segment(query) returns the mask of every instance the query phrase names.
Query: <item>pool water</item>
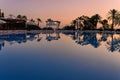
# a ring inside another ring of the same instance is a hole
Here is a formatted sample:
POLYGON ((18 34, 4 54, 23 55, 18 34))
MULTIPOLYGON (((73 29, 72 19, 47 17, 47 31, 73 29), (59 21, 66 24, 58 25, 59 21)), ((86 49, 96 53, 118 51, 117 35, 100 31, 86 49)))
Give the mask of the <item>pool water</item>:
POLYGON ((41 33, 35 33, 15 34, 0 34, 0 80, 120 80, 120 34, 106 33, 97 33, 91 32, 93 33, 85 32, 75 32, 47 33, 43 33, 39 32, 41 33))

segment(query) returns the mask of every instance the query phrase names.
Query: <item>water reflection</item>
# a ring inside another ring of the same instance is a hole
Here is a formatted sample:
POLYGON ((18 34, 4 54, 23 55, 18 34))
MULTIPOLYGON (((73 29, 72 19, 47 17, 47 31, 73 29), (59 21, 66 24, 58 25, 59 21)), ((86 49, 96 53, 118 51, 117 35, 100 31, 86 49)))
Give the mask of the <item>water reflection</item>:
POLYGON ((76 43, 82 46, 89 45, 89 44, 95 48, 97 48, 101 46, 102 45, 106 46, 107 50, 111 52, 118 51, 120 52, 120 34, 113 33, 109 33, 99 32, 101 33, 93 32, 71 32, 73 33, 70 32, 66 33, 66 32, 63 34, 70 35, 71 35, 71 37, 75 42, 76 43))
POLYGON ((55 36, 51 35, 54 33, 46 33, 46 40, 48 41, 59 40, 60 38, 60 33, 55 33, 55 36))
MULTIPOLYGON (((1 50, 3 46, 4 48, 5 41, 8 42, 12 45, 16 43, 20 43, 18 44, 22 43, 26 43, 28 41, 32 41, 36 39, 36 37, 35 36, 40 34, 38 33, 28 33, 26 34, 1 34, 0 37, 0 50, 1 50)), ((39 37, 38 36, 38 38, 39 38, 39 37)))
POLYGON ((57 33, 51 32, 46 32, 42 33, 44 32, 31 33, 31 32, 19 34, 1 34, 0 37, 0 50, 4 47, 6 42, 8 42, 12 45, 16 44, 14 43, 20 43, 18 44, 29 42, 27 41, 32 41, 37 40, 35 41, 39 42, 41 41, 43 37, 45 37, 44 41, 45 40, 49 42, 59 40, 62 38, 64 38, 59 34, 63 34, 69 37, 73 40, 74 40, 75 44, 77 44, 81 46, 91 45, 92 46, 95 48, 99 48, 101 46, 105 46, 107 50, 111 52, 116 52, 114 51, 120 52, 120 34, 114 33, 110 33, 98 32, 100 33, 94 32, 78 32, 70 31, 72 32, 68 31, 69 32, 66 31, 62 32, 55 32, 57 33))

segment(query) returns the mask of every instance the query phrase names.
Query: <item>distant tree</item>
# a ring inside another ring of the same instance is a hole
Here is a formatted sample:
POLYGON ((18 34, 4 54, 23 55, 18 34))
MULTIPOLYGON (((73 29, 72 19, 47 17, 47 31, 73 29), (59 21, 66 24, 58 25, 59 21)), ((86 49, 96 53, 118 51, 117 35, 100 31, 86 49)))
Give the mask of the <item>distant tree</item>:
POLYGON ((82 25, 80 26, 82 26, 84 30, 88 30, 92 29, 93 24, 90 22, 90 18, 87 16, 83 16, 85 15, 79 17, 80 22, 81 20, 82 25))
POLYGON ((48 19, 46 20, 48 21, 54 21, 50 18, 48 19))
POLYGON ((56 21, 58 25, 57 24, 57 29, 59 29, 61 21, 60 23, 60 21, 56 21))
POLYGON ((71 25, 72 26, 67 25, 65 26, 61 29, 66 30, 75 30, 75 26, 71 25))
POLYGON ((71 24, 73 24, 70 26, 74 26, 77 30, 81 29, 82 26, 83 28, 82 20, 83 22, 83 18, 81 18, 84 16, 82 16, 80 17, 79 17, 74 20, 73 20, 71 24))
POLYGON ((3 13, 2 11, 1 16, 4 17, 4 12, 3 13))
POLYGON ((22 15, 18 14, 20 15, 17 15, 18 20, 19 19, 22 19, 22 15))
POLYGON ((85 16, 78 17, 79 21, 78 19, 78 25, 81 31, 83 29, 84 25, 84 20, 85 22, 88 18, 88 16, 86 20, 85 17, 85 16))
POLYGON ((27 16, 23 15, 22 18, 23 20, 27 21, 27 16))
POLYGON ((19 14, 17 17, 18 19, 27 21, 27 16, 23 15, 23 16, 19 14))
POLYGON ((83 15, 79 17, 72 21, 72 25, 76 27, 77 27, 77 31, 79 29, 89 30, 92 29, 96 29, 97 27, 98 22, 101 20, 101 16, 98 14, 96 14, 91 17, 85 16, 83 15))
POLYGON ((75 27, 76 27, 77 22, 76 19, 72 21, 71 25, 75 27))
POLYGON ((76 26, 76 20, 73 20, 71 24, 74 26, 76 26))
POLYGON ((79 18, 76 18, 76 26, 77 28, 75 29, 79 30, 79 18))
POLYGON ((112 21, 111 29, 113 30, 115 25, 120 25, 120 12, 118 10, 114 9, 113 9, 109 11, 108 14, 108 20, 112 21))
POLYGON ((100 21, 101 17, 99 14, 96 14, 92 16, 89 21, 93 24, 93 29, 96 29, 97 27, 98 22, 100 21))
POLYGON ((39 17, 38 19, 37 17, 38 27, 39 25, 42 21, 39 17))
POLYGON ((35 20, 33 19, 29 20, 32 22, 35 22, 35 20))
POLYGON ((102 25, 103 29, 108 29, 109 27, 108 20, 104 19, 105 20, 101 20, 100 22, 102 25))

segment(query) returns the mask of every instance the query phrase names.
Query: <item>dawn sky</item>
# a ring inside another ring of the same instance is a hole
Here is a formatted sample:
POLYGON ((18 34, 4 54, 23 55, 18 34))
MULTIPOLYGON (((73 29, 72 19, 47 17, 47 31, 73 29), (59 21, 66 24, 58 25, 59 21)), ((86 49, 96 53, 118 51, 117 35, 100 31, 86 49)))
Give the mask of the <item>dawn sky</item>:
MULTIPOLYGON (((5 12, 5 16, 9 16, 7 15, 12 14, 16 16, 16 15, 20 14, 27 15, 30 20, 30 18, 34 18, 34 19, 39 17, 40 18, 44 21, 43 22, 47 20, 49 18, 51 18, 55 20, 59 20, 63 23, 61 24, 64 25, 70 24, 70 22, 75 18, 79 16, 84 15, 90 16, 97 13, 101 15, 101 16, 105 18, 106 15, 109 10, 114 8, 118 10, 120 10, 120 0, 0 0, 0 8, 5 12)), ((44 22, 43 24, 45 24, 44 22)))

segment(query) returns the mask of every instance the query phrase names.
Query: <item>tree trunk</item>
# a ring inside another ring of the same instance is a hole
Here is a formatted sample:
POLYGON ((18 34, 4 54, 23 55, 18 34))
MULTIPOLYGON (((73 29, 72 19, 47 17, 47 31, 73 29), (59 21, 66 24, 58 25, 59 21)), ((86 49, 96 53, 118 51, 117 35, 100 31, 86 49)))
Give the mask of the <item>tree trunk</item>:
POLYGON ((114 19, 114 18, 113 16, 111 28, 113 31, 114 27, 114 22, 115 24, 114 19))

